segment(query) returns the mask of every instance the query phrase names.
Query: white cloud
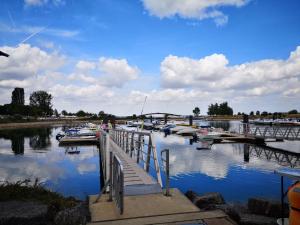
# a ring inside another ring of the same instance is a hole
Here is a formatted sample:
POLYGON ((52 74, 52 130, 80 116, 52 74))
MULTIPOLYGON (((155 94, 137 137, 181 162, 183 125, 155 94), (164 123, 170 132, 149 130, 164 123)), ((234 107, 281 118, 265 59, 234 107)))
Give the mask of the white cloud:
POLYGON ((121 87, 125 84, 123 83, 133 80, 137 79, 140 72, 138 68, 139 67, 129 65, 126 59, 120 59, 101 57, 99 60, 99 68, 100 72, 102 72, 104 76, 103 79, 104 85, 108 86, 121 87))
POLYGON ((297 47, 295 51, 291 52, 289 58, 285 60, 275 60, 271 59, 263 60, 241 64, 239 65, 229 66, 229 62, 225 55, 221 54, 215 54, 199 59, 194 59, 185 57, 169 56, 165 58, 161 64, 161 74, 163 86, 167 88, 201 88, 201 90, 212 92, 219 90, 233 90, 237 92, 243 92, 247 95, 251 95, 260 96, 276 92, 280 93, 296 85, 300 85, 300 47, 297 47))
POLYGON ((96 64, 94 62, 84 61, 86 60, 81 60, 76 64, 76 68, 80 70, 86 71, 87 70, 92 70, 96 68, 96 64))
POLYGON ((18 79, 22 79, 37 75, 37 73, 47 70, 57 70, 65 64, 65 57, 60 55, 56 52, 48 53, 36 47, 33 47, 28 44, 22 44, 15 48, 4 46, 2 49, 10 55, 10 57, 1 59, 0 64, 0 72, 1 76, 0 80, 9 79, 9 80, 18 79))
POLYGON ((220 7, 229 6, 240 7, 248 3, 250 0, 142 0, 145 8, 151 13, 149 14, 156 16, 160 18, 165 18, 165 17, 169 18, 177 15, 178 16, 184 18, 201 20, 209 18, 213 18, 217 25, 223 25, 228 22, 228 17, 222 13, 219 9, 220 7))
POLYGON ((24 0, 25 7, 26 6, 42 6, 48 4, 46 3, 50 3, 56 6, 63 5, 65 4, 65 1, 63 0, 24 0))

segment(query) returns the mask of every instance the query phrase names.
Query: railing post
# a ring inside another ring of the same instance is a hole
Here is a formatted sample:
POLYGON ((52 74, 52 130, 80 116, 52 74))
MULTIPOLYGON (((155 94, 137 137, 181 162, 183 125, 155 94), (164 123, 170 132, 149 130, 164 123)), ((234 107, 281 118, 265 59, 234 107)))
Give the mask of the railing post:
POLYGON ((134 150, 134 132, 132 132, 131 139, 130 153, 130 156, 131 158, 134 150))
POLYGON ((166 196, 170 196, 170 190, 169 192, 170 183, 169 174, 170 176, 169 171, 169 148, 166 152, 166 196))
POLYGON ((110 152, 110 163, 109 178, 110 182, 109 191, 109 201, 112 201, 113 189, 113 182, 114 184, 113 177, 113 154, 114 153, 110 152))
MULTIPOLYGON (((137 152, 138 158, 140 157, 141 145, 142 147, 141 142, 141 136, 142 135, 138 134, 138 143, 137 148, 138 154, 137 152)), ((143 158, 143 151, 141 154, 143 158)))
POLYGON ((152 142, 150 134, 148 137, 148 146, 147 155, 146 162, 146 166, 145 168, 146 172, 149 172, 150 164, 151 154, 152 142))

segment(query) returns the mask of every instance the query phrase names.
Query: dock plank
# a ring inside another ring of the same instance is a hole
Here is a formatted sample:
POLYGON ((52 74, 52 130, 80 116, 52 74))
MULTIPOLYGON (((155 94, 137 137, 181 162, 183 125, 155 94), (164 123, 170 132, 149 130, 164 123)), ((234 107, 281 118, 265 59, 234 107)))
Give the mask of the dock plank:
MULTIPOLYGON (((153 177, 145 171, 138 165, 134 159, 130 158, 130 156, 123 151, 116 143, 111 140, 109 144, 109 148, 114 154, 118 156, 121 161, 121 162, 124 167, 123 172, 124 170, 124 182, 125 196, 128 191, 125 191, 132 185, 153 185, 157 184, 157 181, 153 179, 153 177)), ((155 189, 159 194, 163 191, 160 189, 155 189)), ((131 189, 130 193, 133 194, 131 189)))
POLYGON ((221 223, 218 224, 231 225, 233 223, 224 223, 229 221, 225 219, 228 217, 222 210, 202 211, 193 204, 177 189, 171 189, 171 197, 167 197, 161 194, 151 194, 135 196, 126 196, 124 199, 124 212, 121 216, 117 210, 114 202, 108 202, 108 195, 103 195, 98 203, 92 203, 97 196, 89 196, 89 203, 91 215, 91 223, 88 225, 109 225, 122 224, 126 225, 133 224, 181 224, 191 222, 199 222, 205 219, 215 219, 209 221, 211 224, 219 219, 221 223))

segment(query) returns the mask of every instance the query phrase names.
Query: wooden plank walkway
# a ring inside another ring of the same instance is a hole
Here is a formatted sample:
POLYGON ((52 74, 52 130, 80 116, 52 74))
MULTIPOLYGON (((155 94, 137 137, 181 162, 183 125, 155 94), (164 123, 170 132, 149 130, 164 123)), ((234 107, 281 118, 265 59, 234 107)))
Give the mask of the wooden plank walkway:
POLYGON ((162 193, 162 190, 160 186, 154 178, 137 164, 135 160, 128 155, 112 140, 110 140, 109 143, 109 148, 114 154, 118 156, 122 163, 124 170, 124 188, 125 196, 128 195, 137 195, 155 193, 162 193))
POLYGON ((234 225, 234 224, 225 213, 219 210, 207 211, 202 211, 193 204, 177 189, 171 189, 171 196, 167 197, 161 194, 153 194, 134 196, 126 196, 124 199, 124 213, 120 215, 113 202, 108 202, 108 195, 102 195, 98 203, 93 203, 97 196, 89 196, 89 204, 91 216, 91 222, 87 225, 113 225, 120 224, 124 225, 137 224, 141 225, 148 224, 196 224, 204 221, 209 225, 221 224, 224 225, 234 225))

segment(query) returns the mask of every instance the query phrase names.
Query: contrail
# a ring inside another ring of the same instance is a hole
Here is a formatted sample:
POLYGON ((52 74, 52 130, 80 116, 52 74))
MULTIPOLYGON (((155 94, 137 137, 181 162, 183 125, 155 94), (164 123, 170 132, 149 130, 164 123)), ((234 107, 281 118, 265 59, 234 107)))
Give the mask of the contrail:
POLYGON ((7 10, 9 18, 14 28, 15 26, 16 28, 15 23, 11 14, 9 10, 10 9, 7 10))
POLYGON ((44 27, 42 28, 36 32, 33 33, 26 38, 24 40, 19 43, 20 44, 21 44, 27 41, 39 33, 46 29, 46 27, 44 27))

